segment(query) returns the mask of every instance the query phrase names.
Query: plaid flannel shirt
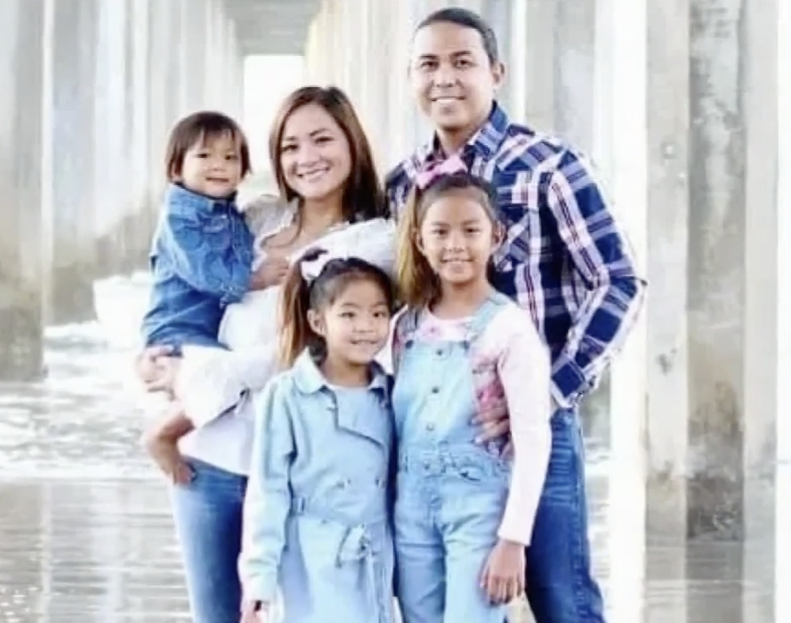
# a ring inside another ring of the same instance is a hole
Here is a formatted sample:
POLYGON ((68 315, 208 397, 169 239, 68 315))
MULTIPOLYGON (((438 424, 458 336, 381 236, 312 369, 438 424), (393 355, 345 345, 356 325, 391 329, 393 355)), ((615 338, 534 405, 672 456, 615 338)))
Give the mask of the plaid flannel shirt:
MULTIPOLYGON (((593 388, 613 356, 620 350, 642 307, 646 281, 637 274, 627 240, 615 220, 603 192, 584 157, 559 140, 512 123, 496 102, 487 122, 467 143, 460 154, 472 173, 490 182, 497 190, 499 215, 505 228, 505 241, 494 257, 497 274, 496 287, 529 311, 552 353, 553 398, 560 406, 573 407, 593 388)), ((443 157, 436 138, 394 168, 386 180, 388 198, 394 214, 400 214, 416 176, 428 164, 443 157)))

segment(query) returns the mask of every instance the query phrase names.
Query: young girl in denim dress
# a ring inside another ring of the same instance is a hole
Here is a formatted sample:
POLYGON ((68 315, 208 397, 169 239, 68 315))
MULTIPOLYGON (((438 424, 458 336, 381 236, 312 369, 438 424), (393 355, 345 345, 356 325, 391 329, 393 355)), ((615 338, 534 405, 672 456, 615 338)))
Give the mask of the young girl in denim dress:
POLYGON ((397 272, 400 291, 408 307, 396 322, 393 343, 394 384, 393 401, 398 446, 395 515, 398 596, 404 623, 503 623, 507 603, 523 592, 525 557, 551 451, 549 354, 528 314, 489 284, 488 271, 502 234, 495 213, 496 198, 488 184, 468 174, 461 159, 450 158, 419 176, 400 224, 397 272), (509 411, 514 460, 502 458, 502 447, 475 444, 476 428, 472 421, 478 411, 504 403, 509 411))
POLYGON ((252 458, 245 505, 240 573, 244 594, 243 623, 325 623, 330 620, 346 623, 394 623, 391 467, 394 441, 390 394, 391 379, 374 359, 388 341, 393 296, 391 284, 384 271, 358 258, 335 258, 310 252, 294 265, 282 293, 283 365, 289 369, 274 377, 263 392, 256 416, 252 458))

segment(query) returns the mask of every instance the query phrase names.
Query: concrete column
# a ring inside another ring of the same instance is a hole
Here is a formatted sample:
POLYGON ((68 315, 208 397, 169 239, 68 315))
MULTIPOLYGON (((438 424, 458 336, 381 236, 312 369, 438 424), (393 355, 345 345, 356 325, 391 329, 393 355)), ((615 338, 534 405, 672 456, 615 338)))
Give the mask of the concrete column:
POLYGON ((382 23, 388 24, 389 38, 387 46, 387 59, 382 69, 386 85, 384 97, 388 100, 387 119, 384 129, 385 137, 375 139, 384 143, 380 148, 381 162, 385 172, 395 165, 413 149, 416 138, 415 129, 419 113, 409 84, 408 69, 415 12, 409 7, 403 7, 389 3, 381 6, 382 23))
POLYGON ((147 62, 147 134, 149 202, 154 206, 159 205, 163 188, 166 180, 164 166, 165 148, 168 135, 173 124, 182 110, 182 90, 181 85, 183 78, 180 62, 180 53, 178 46, 180 40, 181 18, 179 2, 160 2, 152 0, 148 12, 148 30, 149 51, 147 62))
POLYGON ((779 484, 785 473, 777 470, 778 449, 788 442, 780 423, 787 418, 786 394, 789 370, 782 351, 789 307, 781 307, 787 282, 782 281, 787 263, 784 233, 786 207, 778 209, 778 184, 785 175, 778 170, 778 117, 779 87, 789 76, 777 80, 779 65, 785 61, 778 54, 779 34, 789 32, 778 27, 780 5, 788 5, 784 0, 769 0, 760 2, 744 2, 741 8, 741 22, 736 30, 742 56, 738 63, 729 65, 740 77, 738 106, 745 116, 745 165, 743 222, 734 226, 744 228, 744 349, 742 371, 744 387, 741 430, 742 460, 736 471, 742 471, 743 526, 740 535, 743 541, 742 579, 742 621, 764 623, 790 619, 774 611, 776 593, 775 578, 786 581, 785 586, 778 584, 779 591, 787 594, 791 577, 780 575, 778 566, 788 550, 778 548, 779 533, 785 532, 786 523, 775 522, 780 497, 779 484))
POLYGON ((364 100, 362 104, 365 127, 374 153, 377 165, 384 175, 392 164, 389 152, 392 130, 389 121, 391 113, 392 99, 391 83, 398 79, 405 80, 405 71, 398 72, 393 63, 393 52, 394 36, 398 35, 390 28, 382 28, 383 24, 390 24, 391 6, 384 3, 367 2, 366 15, 366 36, 362 53, 365 57, 366 73, 364 100))
POLYGON ((150 122, 149 98, 150 82, 149 68, 152 61, 150 57, 152 41, 149 24, 152 3, 148 0, 133 2, 130 7, 128 23, 128 61, 129 117, 130 131, 129 135, 131 191, 130 196, 134 220, 133 226, 129 228, 128 253, 128 262, 131 268, 142 268, 146 267, 151 235, 157 218, 158 206, 151 198, 151 153, 149 128, 150 122))
POLYGON ((0 380, 26 380, 40 375, 43 371, 42 350, 42 292, 43 278, 41 245, 42 227, 42 132, 42 108, 44 77, 45 2, 41 0, 4 0, 0 5, 0 134, 0 194, 2 201, 0 236, 0 380))
MULTIPOLYGON (((593 147, 593 107, 589 104, 593 100, 594 82, 594 58, 596 10, 597 5, 596 1, 582 2, 575 0, 555 0, 554 35, 553 55, 555 71, 554 90, 554 130, 562 137, 569 140, 577 147, 590 154, 593 147)), ((539 54, 539 59, 547 59, 543 54, 539 54)))
MULTIPOLYGON (((777 4, 721 0, 648 0, 648 118, 637 123, 646 108, 638 96, 645 83, 624 65, 642 61, 637 40, 618 51, 617 42, 642 30, 636 25, 601 30, 596 50, 612 48, 607 80, 620 83, 618 113, 596 121, 604 136, 597 149, 614 181, 614 199, 626 224, 635 218, 634 202, 624 200, 618 178, 632 186, 639 175, 621 176, 616 157, 631 154, 633 168, 644 161, 635 142, 641 124, 648 124, 648 228, 627 230, 638 251, 647 252, 650 287, 646 323, 614 366, 612 390, 612 460, 615 467, 611 484, 611 605, 619 620, 680 621, 715 620, 760 623, 778 620, 772 612, 776 501, 775 466, 780 329, 778 323, 778 227, 775 198, 777 116, 775 82, 777 4), (639 613, 637 579, 645 577, 647 594, 661 593, 662 601, 652 599, 639 613), (647 396, 637 394, 643 374, 647 379, 647 396), (644 367, 636 355, 645 341, 644 367)), ((619 20, 638 8, 630 2, 618 10, 619 20)), ((601 0, 599 19, 604 19, 603 7, 614 6, 601 0)))
POLYGON ((305 47, 305 79, 308 84, 322 84, 326 82, 329 71, 329 63, 330 47, 328 42, 329 32, 325 26, 327 7, 327 3, 323 2, 319 11, 309 26, 305 47))
MULTIPOLYGON (((638 266, 645 266, 647 251, 647 218, 646 173, 647 150, 646 123, 646 0, 597 0, 595 17, 595 80, 593 87, 592 148, 616 211, 634 247, 638 266)), ((642 449, 646 388, 646 317, 642 315, 624 350, 612 368, 612 394, 610 398, 612 480, 609 484, 608 533, 610 576, 607 583, 608 607, 613 621, 643 621, 642 596, 644 572, 644 456, 642 449)))
MULTIPOLYGON (((777 66, 775 76, 778 93, 778 129, 777 192, 773 231, 777 237, 777 279, 774 329, 777 335, 777 366, 772 377, 775 384, 773 395, 776 406, 776 443, 775 456, 779 462, 775 481, 776 495, 775 526, 791 526, 791 420, 788 416, 788 380, 791 376, 791 324, 788 312, 791 308, 791 81, 787 80, 791 72, 791 38, 778 36, 777 66)), ((791 550, 791 530, 775 528, 775 577, 772 585, 775 591, 774 610, 775 621, 791 621, 791 596, 788 591, 791 584, 791 557, 785 554, 791 550)), ((791 4, 778 0, 776 4, 777 13, 776 30, 777 34, 791 32, 791 4)))
POLYGON ((238 43, 235 24, 227 15, 223 3, 218 0, 212 0, 209 27, 211 35, 211 50, 206 61, 207 73, 210 79, 205 90, 205 107, 219 109, 236 118, 241 120, 243 105, 243 59, 238 43))
POLYGON ((506 80, 497 95, 498 101, 511 116, 514 112, 513 99, 515 95, 514 83, 510 78, 510 70, 514 60, 512 33, 514 5, 513 0, 484 0, 481 4, 481 14, 494 28, 498 40, 500 57, 506 67, 506 80))
POLYGON ((228 54, 229 62, 232 62, 231 68, 231 82, 229 92, 231 95, 232 100, 230 104, 230 109, 237 118, 241 119, 244 111, 244 69, 246 57, 239 40, 235 22, 229 19, 227 28, 228 44, 228 54))
POLYGON ((180 66, 183 77, 181 82, 183 90, 182 114, 188 114, 204 107, 205 99, 205 92, 207 88, 216 88, 217 85, 212 85, 207 70, 206 60, 209 47, 207 39, 208 25, 208 8, 210 3, 206 0, 199 2, 192 0, 179 0, 181 11, 181 35, 179 40, 180 66))
MULTIPOLYGON (((515 82, 520 79, 523 83, 520 95, 524 112, 524 121, 542 131, 553 132, 555 127, 555 83, 557 79, 555 72, 555 63, 546 61, 556 57, 555 47, 556 11, 553 3, 542 0, 517 0, 517 5, 524 4, 524 38, 520 39, 522 64, 519 69, 519 78, 516 75, 516 67, 511 73, 511 80, 515 82)), ((520 119, 519 114, 515 108, 515 116, 520 119)))
POLYGON ((222 71, 228 62, 227 53, 224 43, 227 21, 224 9, 221 3, 216 0, 205 0, 206 6, 204 11, 206 15, 206 34, 204 42, 203 59, 203 65, 206 78, 203 90, 203 100, 202 107, 216 109, 225 110, 225 104, 229 99, 227 89, 229 85, 230 72, 222 71))
POLYGON ((231 82, 229 91, 232 95, 232 110, 237 118, 241 119, 244 111, 244 92, 245 88, 244 71, 246 56, 239 42, 235 21, 229 20, 227 26, 227 57, 233 61, 231 82))
POLYGON ((98 4, 93 0, 75 0, 71 2, 52 2, 51 65, 49 95, 45 104, 50 120, 50 129, 45 135, 45 147, 51 159, 51 177, 52 226, 50 244, 47 254, 50 271, 44 306, 46 323, 57 324, 83 320, 93 316, 93 298, 92 285, 96 269, 97 249, 93 218, 94 196, 94 118, 96 93, 94 88, 98 29, 98 4))
MULTIPOLYGON (((751 484, 747 482, 745 466, 748 451, 745 433, 753 418, 763 418, 763 414, 745 412, 745 396, 747 257, 745 226, 753 210, 769 209, 769 205, 752 205, 748 213, 747 157, 748 123, 754 112, 744 107, 748 73, 743 70, 752 60, 752 39, 767 35, 751 29, 741 0, 691 1, 691 35, 689 179, 690 197, 688 276, 689 422, 687 432, 687 577, 713 580, 732 587, 712 609, 711 600, 688 594, 688 618, 727 618, 742 610, 745 573, 744 546, 749 510, 746 503, 751 484), (729 563, 714 573, 705 563, 714 551, 729 563), (717 549, 703 544, 713 540, 723 543, 717 549)), ((773 162, 771 146, 766 145, 761 158, 773 162)))
MULTIPOLYGON (((648 412, 646 426, 647 455, 646 506, 647 546, 646 574, 649 583, 666 579, 683 579, 686 575, 687 501, 687 475, 690 365, 688 351, 688 272, 690 201, 689 195, 688 156, 690 125, 689 61, 690 47, 689 0, 651 0, 648 4, 648 89, 650 104, 647 118, 649 161, 648 188, 649 220, 648 301, 647 320, 650 328, 648 338, 648 412)), ((668 597, 667 611, 672 609, 674 620, 686 621, 686 595, 681 590, 668 597)), ((648 616, 647 621, 659 620, 648 616)))
POLYGON ((98 20, 97 61, 95 79, 94 136, 93 145, 95 161, 94 212, 95 235, 98 241, 98 265, 102 276, 123 271, 126 248, 125 219, 131 214, 129 173, 131 169, 129 107, 128 61, 127 32, 128 4, 124 2, 101 2, 97 4, 98 20))

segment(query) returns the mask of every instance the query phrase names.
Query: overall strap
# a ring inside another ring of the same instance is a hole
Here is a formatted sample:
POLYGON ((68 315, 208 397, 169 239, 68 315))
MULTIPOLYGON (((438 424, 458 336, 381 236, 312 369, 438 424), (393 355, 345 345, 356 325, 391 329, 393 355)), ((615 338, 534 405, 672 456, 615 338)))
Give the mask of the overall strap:
POLYGON ((413 341, 413 337, 419 323, 420 309, 406 308, 396 320, 393 332, 391 355, 392 356, 393 372, 396 373, 400 362, 402 351, 413 341))
POLYGON ((466 342, 469 345, 475 342, 484 331, 494 316, 501 310, 503 306, 508 304, 512 301, 507 296, 494 290, 478 308, 470 321, 467 325, 466 342))

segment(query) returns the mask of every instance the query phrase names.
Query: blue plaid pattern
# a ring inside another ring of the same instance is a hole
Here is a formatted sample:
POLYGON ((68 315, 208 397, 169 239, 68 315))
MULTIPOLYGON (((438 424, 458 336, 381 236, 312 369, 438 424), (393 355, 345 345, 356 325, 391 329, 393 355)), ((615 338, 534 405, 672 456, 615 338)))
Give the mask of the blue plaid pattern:
MULTIPOLYGON (((556 138, 540 134, 524 126, 514 124, 496 103, 486 124, 468 141, 461 154, 471 173, 491 182, 498 192, 500 217, 506 230, 504 243, 494 258, 498 272, 496 286, 529 311, 553 354, 553 396, 560 406, 574 407, 596 384, 612 357, 620 350, 642 307, 646 281, 637 274, 629 245, 614 218, 602 190, 584 157, 556 138)), ((435 138, 393 169, 387 178, 387 192, 392 211, 397 215, 403 207, 416 176, 423 168, 443 156, 435 138)))

